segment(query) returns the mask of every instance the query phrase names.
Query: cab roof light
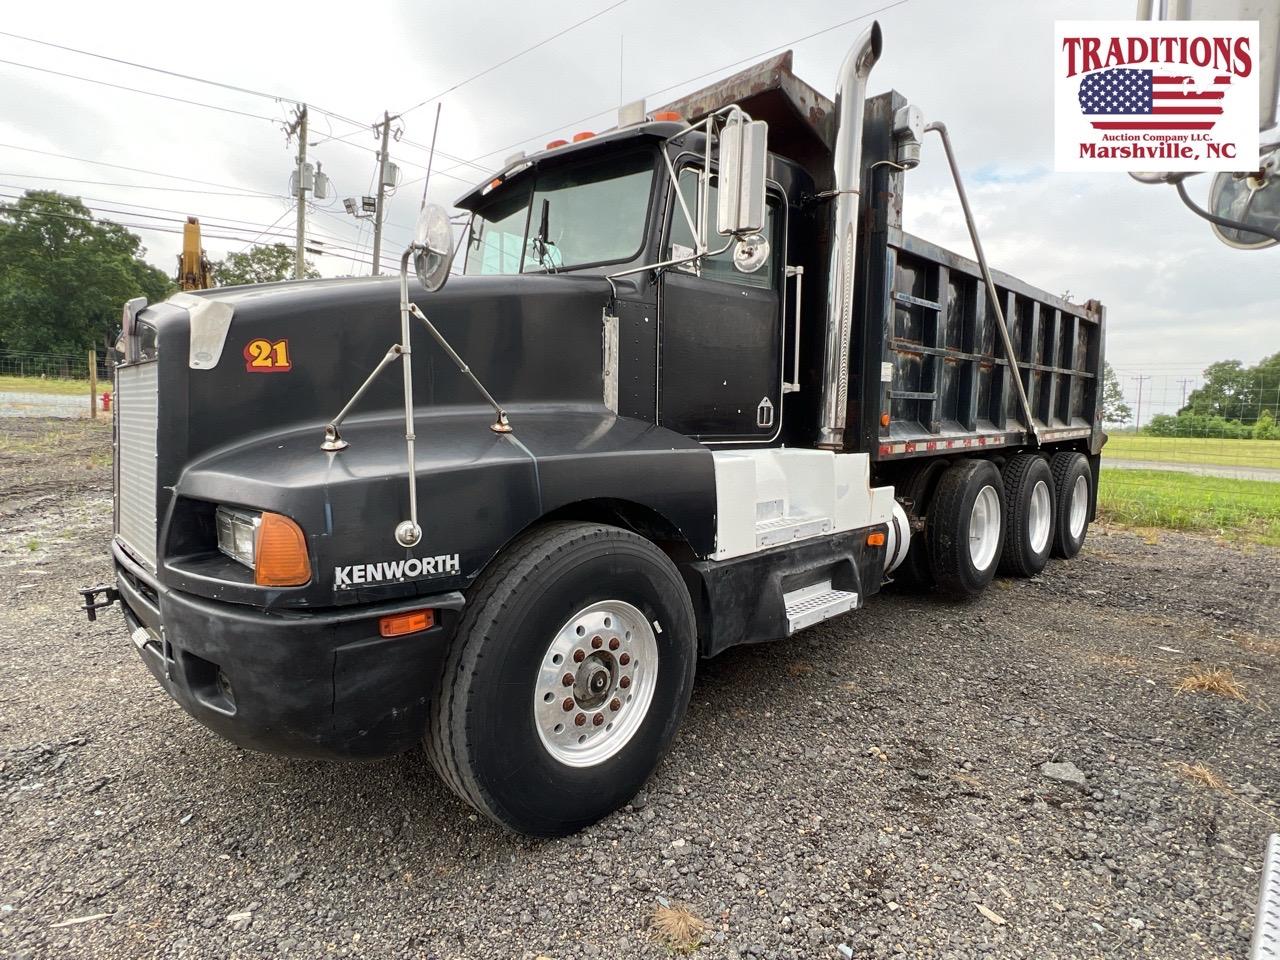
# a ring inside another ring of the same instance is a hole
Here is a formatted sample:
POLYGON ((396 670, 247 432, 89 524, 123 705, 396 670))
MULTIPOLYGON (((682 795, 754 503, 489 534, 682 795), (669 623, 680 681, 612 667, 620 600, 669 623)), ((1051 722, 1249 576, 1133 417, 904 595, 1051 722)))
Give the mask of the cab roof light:
POLYGON ((555 149, 567 145, 569 141, 562 138, 550 140, 546 145, 546 149, 555 149))
POLYGON ((312 577, 306 539, 302 530, 292 519, 275 513, 263 512, 258 526, 255 549, 255 583, 260 586, 299 586, 308 583, 312 577))
POLYGON ((652 116, 653 121, 676 122, 683 123, 684 119, 679 113, 672 111, 657 111, 652 116))
POLYGON ((575 143, 581 142, 589 139, 595 136, 594 132, 590 131, 579 131, 573 135, 572 140, 575 143))
POLYGON ((435 611, 431 609, 422 609, 399 614, 384 616, 379 621, 379 629, 382 637, 389 638, 404 636, 425 631, 435 625, 435 611))

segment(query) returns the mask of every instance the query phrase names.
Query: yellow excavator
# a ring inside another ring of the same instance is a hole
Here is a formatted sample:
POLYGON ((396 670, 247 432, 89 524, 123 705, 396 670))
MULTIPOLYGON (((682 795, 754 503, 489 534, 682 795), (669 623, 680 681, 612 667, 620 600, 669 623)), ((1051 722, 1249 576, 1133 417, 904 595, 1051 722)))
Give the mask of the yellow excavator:
POLYGON ((209 289, 214 285, 212 280, 211 265, 202 246, 199 220, 195 217, 188 217, 183 229, 183 245, 182 252, 178 257, 178 269, 176 279, 181 291, 209 289))

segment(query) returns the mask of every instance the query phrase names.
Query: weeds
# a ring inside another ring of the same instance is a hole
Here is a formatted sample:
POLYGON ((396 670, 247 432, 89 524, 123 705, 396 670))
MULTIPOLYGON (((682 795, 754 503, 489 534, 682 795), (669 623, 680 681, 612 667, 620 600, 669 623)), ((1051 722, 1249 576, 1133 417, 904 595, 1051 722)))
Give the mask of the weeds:
POLYGON ((698 948, 707 929, 707 924, 683 905, 662 900, 656 909, 650 922, 655 939, 664 947, 677 953, 691 953, 698 948))
POLYGON ((1200 692, 1209 693, 1243 702, 1248 701, 1243 685, 1237 680, 1230 669, 1221 667, 1209 668, 1194 666, 1189 673, 1178 681, 1175 687, 1178 694, 1200 692))
POLYGON ((1232 794, 1231 789, 1227 782, 1203 763, 1190 764, 1182 761, 1178 761, 1170 764, 1173 769, 1186 780, 1202 785, 1215 792, 1226 794, 1232 794))

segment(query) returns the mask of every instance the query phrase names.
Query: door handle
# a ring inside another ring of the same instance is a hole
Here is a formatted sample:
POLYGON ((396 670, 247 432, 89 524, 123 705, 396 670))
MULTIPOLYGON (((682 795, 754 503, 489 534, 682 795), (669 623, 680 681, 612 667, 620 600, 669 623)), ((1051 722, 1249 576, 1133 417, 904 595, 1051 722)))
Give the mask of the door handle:
MULTIPOLYGON (((801 314, 804 266, 785 266, 785 278, 794 277, 796 281, 795 288, 796 292, 795 303, 795 322, 793 352, 793 372, 794 381, 788 382, 784 379, 782 390, 783 394, 799 392, 801 388, 799 377, 801 314)), ((784 352, 785 350, 785 317, 784 319, 784 352)))

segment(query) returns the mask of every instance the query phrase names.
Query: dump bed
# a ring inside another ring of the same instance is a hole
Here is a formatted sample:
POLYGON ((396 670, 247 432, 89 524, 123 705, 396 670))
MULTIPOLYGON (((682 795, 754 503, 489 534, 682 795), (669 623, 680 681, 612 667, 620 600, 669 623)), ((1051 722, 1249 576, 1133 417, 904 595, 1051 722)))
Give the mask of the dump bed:
MULTIPOLYGON (((978 263, 901 230, 904 175, 886 165, 872 166, 891 156, 892 113, 907 101, 895 92, 868 99, 864 136, 864 169, 854 353, 852 359, 847 443, 883 461, 964 449, 1020 446, 1032 442, 978 263)), ((993 272, 1018 366, 1041 443, 1077 442, 1096 454, 1102 443, 1100 400, 1105 310, 1095 301, 1075 304, 1008 275, 993 272)), ((941 145, 925 141, 926 152, 941 145)))

